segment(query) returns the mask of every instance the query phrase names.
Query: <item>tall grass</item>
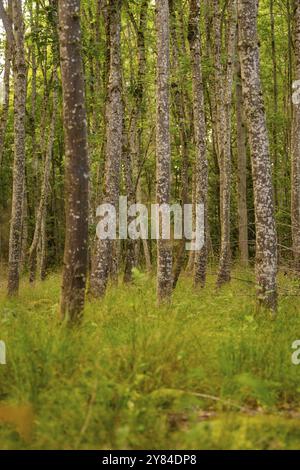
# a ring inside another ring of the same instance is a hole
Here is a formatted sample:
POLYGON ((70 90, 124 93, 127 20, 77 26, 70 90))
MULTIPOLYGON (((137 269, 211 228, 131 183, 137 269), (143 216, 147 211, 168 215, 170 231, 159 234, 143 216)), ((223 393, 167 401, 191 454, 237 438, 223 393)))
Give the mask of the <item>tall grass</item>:
MULTIPOLYGON (((0 294, 0 339, 7 343, 7 366, 0 366, 0 448, 74 449, 79 448, 88 449, 237 448, 300 448, 300 430, 297 422, 300 403, 300 368, 291 364, 292 342, 300 337, 299 297, 281 295, 277 320, 273 321, 265 315, 255 316, 254 283, 235 280, 219 292, 214 290, 214 277, 210 275, 207 289, 195 291, 189 279, 182 279, 177 287, 171 307, 156 307, 154 280, 136 271, 133 286, 111 287, 104 301, 87 303, 83 324, 77 329, 71 330, 60 325, 57 314, 60 290, 60 277, 55 275, 31 288, 24 280, 18 299, 8 300, 3 289, 0 294), (1 422, 1 406, 5 404, 16 406, 27 404, 32 407, 34 420, 30 437, 24 438, 12 423, 1 422)), ((283 289, 298 291, 296 281, 282 277, 281 284, 283 289)), ((243 273, 243 278, 248 281, 252 279, 251 273, 243 273)))

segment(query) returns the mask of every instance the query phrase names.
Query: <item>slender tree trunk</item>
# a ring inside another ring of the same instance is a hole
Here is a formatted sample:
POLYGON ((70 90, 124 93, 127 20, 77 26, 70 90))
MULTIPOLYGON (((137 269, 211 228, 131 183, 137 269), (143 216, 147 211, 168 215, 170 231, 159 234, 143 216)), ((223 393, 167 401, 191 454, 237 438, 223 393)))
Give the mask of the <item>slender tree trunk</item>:
MULTIPOLYGON (((149 0, 142 0, 140 10, 139 23, 136 22, 128 5, 127 9, 136 33, 137 41, 137 59, 138 63, 137 67, 136 84, 132 87, 134 91, 134 104, 132 110, 132 115, 130 120, 129 141, 129 147, 125 152, 125 157, 124 166, 127 161, 127 170, 129 170, 128 163, 130 158, 131 180, 134 187, 134 202, 142 203, 142 191, 140 179, 140 174, 142 170, 144 149, 143 148, 143 134, 145 107, 145 87, 144 83, 146 70, 145 35, 147 24, 147 17, 149 0)), ((124 281, 129 282, 132 277, 128 270, 130 265, 133 268, 138 262, 140 247, 142 244, 146 263, 146 268, 148 272, 152 270, 148 241, 144 239, 137 241, 129 241, 126 245, 127 252, 126 256, 124 281), (134 249, 134 260, 132 265, 132 249, 134 249)), ((131 190, 127 187, 128 199, 132 200, 131 190)), ((130 75, 134 77, 133 70, 130 75)))
MULTIPOLYGON (((294 99, 293 102, 293 112, 292 135, 292 179, 291 183, 292 187, 291 201, 292 205, 291 209, 292 221, 292 229, 293 249, 295 268, 296 272, 300 275, 300 103, 294 99)), ((298 3, 295 10, 294 23, 295 66, 295 80, 300 80, 300 4, 298 3)))
POLYGON ((61 68, 63 95, 63 120, 64 126, 66 166, 65 173, 66 215, 66 231, 63 279, 61 301, 61 317, 73 323, 80 319, 84 307, 88 254, 88 222, 89 212, 88 208, 89 170, 88 159, 87 126, 84 86, 83 68, 81 52, 80 0, 59 0, 59 35, 61 68))
POLYGON ((58 100, 57 93, 57 77, 55 72, 53 96, 53 105, 49 136, 48 147, 46 150, 43 179, 42 183, 41 194, 39 205, 37 210, 35 227, 33 239, 29 252, 30 282, 34 282, 36 276, 37 254, 38 245, 42 234, 42 225, 46 215, 47 201, 49 192, 50 176, 51 171, 53 147, 55 135, 56 120, 58 100))
MULTIPOLYGON (((2 163, 4 148, 4 144, 8 118, 9 113, 10 91, 10 83, 11 61, 11 47, 8 40, 6 40, 5 51, 4 75, 3 80, 4 84, 3 95, 3 103, 1 112, 0 123, 0 170, 2 163)), ((8 7, 7 11, 10 18, 12 13, 12 7, 11 0, 8 1, 8 7)))
MULTIPOLYGON (((121 59, 121 49, 120 45, 121 27, 121 0, 110 0, 109 8, 110 24, 110 65, 106 117, 107 121, 106 128, 106 151, 105 174, 105 185, 103 203, 112 204, 118 212, 118 202, 120 191, 120 169, 122 154, 123 132, 123 115, 122 92, 121 59)), ((111 269, 117 255, 117 251, 114 247, 116 240, 97 240, 96 258, 91 279, 91 292, 96 297, 101 297, 105 294, 111 269)))
POLYGON ((0 6, 0 13, 7 35, 10 47, 13 52, 14 97, 14 153, 12 207, 10 231, 8 273, 8 296, 17 295, 19 288, 20 264, 21 260, 22 229, 24 201, 25 169, 25 116, 26 94, 26 66, 24 40, 24 23, 21 0, 12 0, 12 18, 4 11, 2 0, 0 6))
POLYGON ((47 252, 46 249, 47 242, 46 235, 46 217, 44 216, 42 220, 41 227, 40 248, 38 259, 38 265, 39 269, 38 271, 40 280, 43 281, 46 279, 47 272, 46 267, 47 252))
POLYGON ((22 225, 21 246, 20 268, 20 275, 23 272, 26 265, 28 252, 28 201, 26 189, 26 183, 24 183, 23 209, 22 210, 22 225))
MULTIPOLYGON (((129 149, 127 134, 124 128, 123 155, 123 159, 124 175, 126 191, 128 199, 128 207, 129 207, 136 202, 133 179, 132 162, 131 153, 129 149)), ((130 283, 132 280, 132 270, 134 266, 135 258, 135 248, 136 244, 134 240, 128 239, 126 241, 125 270, 124 268, 124 283, 130 283)), ((131 223, 132 219, 127 222, 131 223)))
MULTIPOLYGON (((170 178, 171 163, 169 109, 169 77, 170 73, 169 26, 169 7, 168 0, 156 0, 157 49, 157 84, 156 95, 157 101, 156 106, 156 144, 157 166, 157 187, 156 191, 157 205, 169 204, 170 198, 170 178)), ((160 234, 157 246, 157 288, 158 302, 169 301, 172 293, 172 252, 170 240, 166 240, 162 239, 160 226, 160 234)))
MULTIPOLYGON (((37 152, 36 129, 37 125, 36 121, 37 99, 37 72, 36 47, 35 41, 32 42, 31 49, 31 71, 32 69, 31 78, 31 115, 32 141, 32 159, 34 174, 34 182, 36 186, 38 179, 38 159, 37 152)), ((35 37, 37 30, 37 26, 36 19, 33 12, 32 3, 29 8, 30 10, 30 29, 35 37)), ((34 192, 36 195, 36 187, 34 187, 34 192)))
POLYGON ((248 266, 248 260, 249 256, 248 251, 248 223, 247 200, 247 142, 244 112, 243 106, 242 87, 240 63, 238 59, 237 64, 236 93, 236 109, 237 131, 237 155, 238 177, 238 214, 239 236, 239 251, 241 264, 244 268, 248 266))
MULTIPOLYGON (((179 134, 180 143, 179 150, 181 158, 181 202, 182 206, 189 203, 189 152, 188 143, 189 139, 187 118, 185 110, 185 96, 184 83, 185 77, 183 77, 180 69, 179 56, 180 58, 179 40, 177 32, 177 21, 175 8, 176 4, 174 0, 170 3, 171 9, 171 27, 172 49, 172 71, 173 75, 172 84, 172 93, 174 105, 174 112, 179 134)), ((186 240, 184 236, 180 242, 173 270, 173 289, 175 289, 181 273, 183 269, 186 257, 186 240)), ((183 224, 184 222, 184 213, 183 215, 183 224)))
MULTIPOLYGON (((218 128, 219 140, 218 144, 220 173, 220 204, 221 226, 221 247, 219 269, 217 283, 218 288, 230 281, 231 261, 230 232, 231 186, 231 118, 232 90, 234 70, 234 61, 236 46, 236 0, 230 0, 228 8, 227 54, 227 58, 226 69, 224 73, 220 73, 221 65, 221 31, 214 31, 217 38, 216 65, 217 74, 216 86, 218 87, 217 100, 218 128)), ((220 28, 220 20, 215 25, 220 28)), ((217 8, 220 8, 218 4, 217 8)))
POLYGON ((195 178, 196 176, 196 196, 195 203, 204 207, 204 244, 203 248, 195 253, 194 278, 194 282, 195 286, 200 286, 204 287, 206 280, 207 258, 207 228, 208 212, 207 208, 208 176, 208 165, 206 151, 206 129, 204 103, 203 83, 202 78, 201 55, 200 26, 200 0, 190 0, 189 35, 189 40, 191 53, 192 69, 193 98, 194 132, 196 151, 195 178))
POLYGON ((239 50, 241 66, 244 105, 247 123, 252 162, 252 168, 254 189, 256 232, 256 272, 258 291, 258 303, 274 311, 277 305, 277 289, 276 285, 277 265, 277 242, 275 220, 269 143, 260 77, 260 67, 257 28, 258 0, 238 0, 239 40, 239 50))
MULTIPOLYGON (((149 0, 142 0, 140 11, 139 24, 135 25, 137 37, 137 54, 138 58, 137 83, 135 90, 135 103, 133 111, 130 133, 130 150, 132 155, 133 171, 134 176, 137 180, 136 189, 136 199, 138 203, 142 203, 143 195, 140 177, 144 158, 143 136, 145 113, 145 77, 147 64, 146 61, 145 36, 147 25, 147 17, 149 0)), ((142 239, 141 243, 143 249, 146 265, 147 272, 151 272, 152 268, 151 259, 148 242, 146 239, 142 239)), ((137 244, 135 248, 139 254, 140 244, 137 244)), ((138 262, 138 255, 135 260, 138 262)))
POLYGON ((278 139, 277 134, 278 132, 277 127, 278 103, 278 90, 277 67, 277 56, 275 34, 275 23, 274 4, 274 0, 270 0, 270 11, 271 33, 271 46, 272 54, 273 76, 273 121, 272 128, 274 163, 274 188, 275 202, 275 206, 278 206, 279 202, 278 187, 278 139))

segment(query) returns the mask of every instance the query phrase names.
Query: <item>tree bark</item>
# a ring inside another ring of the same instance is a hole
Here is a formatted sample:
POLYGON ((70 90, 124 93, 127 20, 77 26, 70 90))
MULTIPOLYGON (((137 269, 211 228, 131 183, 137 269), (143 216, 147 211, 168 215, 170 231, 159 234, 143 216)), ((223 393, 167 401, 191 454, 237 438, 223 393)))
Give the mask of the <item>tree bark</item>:
POLYGON ((88 206, 89 170, 88 158, 87 127, 84 86, 83 68, 81 52, 80 0, 59 0, 58 4, 59 18, 59 35, 61 68, 63 95, 63 117, 65 144, 65 184, 66 206, 66 231, 63 279, 61 301, 61 318, 70 322, 75 322, 81 318, 84 306, 88 255, 88 219, 89 215, 88 206))
MULTIPOLYGON (((156 0, 157 51, 157 81, 156 96, 157 100, 156 105, 156 146, 157 168, 157 180, 156 197, 158 205, 169 204, 170 199, 171 161, 170 138, 169 105, 169 77, 170 73, 169 26, 169 7, 168 0, 156 0)), ((157 245, 157 294, 159 303, 170 300, 172 292, 172 256, 171 241, 162 239, 161 232, 159 238, 157 245)))
POLYGON ((39 205, 37 210, 34 234, 31 246, 29 252, 29 279, 31 283, 34 282, 36 276, 37 256, 37 251, 40 240, 42 236, 42 227, 45 222, 47 202, 49 191, 49 185, 52 161, 52 157, 55 134, 56 120, 58 100, 57 91, 57 76, 55 70, 54 77, 53 104, 52 115, 49 134, 48 145, 46 152, 42 185, 39 205))
POLYGON ((13 56, 14 101, 14 154, 12 208, 10 230, 9 250, 8 273, 8 296, 17 295, 19 288, 20 266, 21 260, 22 229, 24 201, 25 169, 25 116, 26 94, 26 62, 25 57, 24 34, 25 28, 21 0, 12 0, 12 19, 6 12, 3 7, 3 1, 0 2, 0 14, 6 31, 7 37, 13 56))
POLYGON ((230 232, 231 186, 231 118, 232 90, 234 70, 234 61, 236 46, 236 0, 230 0, 228 8, 227 52, 227 58, 226 69, 222 74, 221 55, 221 26, 219 4, 218 0, 215 0, 215 9, 218 20, 216 22, 215 32, 216 42, 216 71, 217 105, 216 109, 218 123, 217 127, 218 135, 218 155, 220 171, 220 201, 221 235, 221 247, 217 286, 220 287, 224 284, 230 281, 231 261, 230 232))
MULTIPOLYGON (((145 114, 145 81, 146 67, 145 34, 147 26, 147 17, 149 0, 142 0, 140 10, 139 19, 139 23, 136 22, 128 5, 128 13, 135 30, 137 38, 137 67, 136 84, 133 84, 134 102, 132 110, 131 122, 129 132, 129 144, 130 156, 127 151, 127 159, 130 158, 132 170, 132 184, 135 186, 134 191, 134 202, 142 203, 143 197, 141 183, 141 173, 143 168, 144 158, 143 134, 145 114)), ((146 265, 146 269, 149 273, 152 270, 151 259, 147 240, 143 239, 133 243, 135 252, 134 266, 138 261, 141 244, 143 248, 146 265)), ((130 259, 132 255, 132 243, 128 240, 128 255, 130 259)), ((132 263, 131 259, 126 260, 126 271, 132 263)), ((128 279, 129 272, 123 277, 128 279)))
MULTIPOLYGON (((126 192, 128 199, 128 209, 131 205, 136 203, 136 197, 134 188, 131 153, 129 149, 127 133, 124 127, 123 148, 123 159, 124 175, 126 192)), ((134 240, 128 239, 126 241, 126 250, 125 261, 124 278, 123 276, 124 283, 128 283, 132 282, 132 270, 134 266, 135 260, 135 248, 136 244, 134 240)), ((132 222, 132 220, 128 220, 128 224, 132 222)))
MULTIPOLYGON (((291 192, 292 190, 291 199, 292 232, 294 264, 296 272, 300 275, 300 103, 293 99, 293 112, 292 135, 292 151, 291 192)), ((300 80, 300 6, 299 2, 296 6, 294 20, 294 28, 295 72, 295 80, 300 80)))
POLYGON ((202 75, 201 56, 200 21, 200 0, 190 0, 189 35, 189 41, 191 53, 192 71, 193 103, 194 133, 196 152, 195 174, 196 182, 196 196, 195 203, 204 207, 204 244, 203 248, 195 253, 194 268, 194 285, 204 287, 206 280, 207 258, 207 232, 208 210, 207 206, 208 192, 208 166, 206 150, 206 130, 203 85, 202 75))
POLYGON ((247 200, 247 136, 245 124, 244 109, 242 92, 241 73, 240 63, 238 58, 237 65, 236 90, 236 110, 237 132, 237 156, 238 178, 238 214, 239 236, 239 252, 241 264, 244 268, 248 266, 249 253, 248 246, 248 223, 247 200))
MULTIPOLYGON (((3 95, 3 101, 0 120, 0 170, 2 163, 4 148, 4 144, 8 118, 9 113, 10 91, 10 83, 11 61, 11 46, 7 38, 5 46, 5 54, 4 73, 3 80, 4 84, 3 95)), ((10 19, 12 15, 12 5, 11 0, 8 1, 7 13, 10 19)))
MULTIPOLYGON (((184 77, 180 68, 179 57, 180 57, 179 38, 177 32, 178 24, 177 26, 176 10, 175 8, 176 4, 175 0, 170 1, 172 52, 172 94, 174 106, 174 112, 179 134, 179 149, 181 160, 181 202, 182 206, 189 203, 189 150, 188 146, 189 140, 189 134, 188 123, 186 113, 186 91, 184 88, 185 77, 184 77)), ((176 288, 180 275, 183 269, 186 257, 186 241, 185 236, 180 240, 175 263, 173 269, 173 289, 176 288)), ((183 224, 184 222, 184 214, 183 216, 183 224)))
MULTIPOLYGON (((106 131, 106 151, 105 174, 105 183, 103 203, 112 204, 118 212, 118 202, 120 191, 120 170, 122 155, 123 131, 122 79, 121 70, 121 46, 120 42, 121 30, 121 11, 122 1, 118 0, 114 1, 110 0, 109 6, 110 42, 110 63, 106 117, 107 122, 106 131)), ((116 240, 97 240, 96 257, 91 279, 91 292, 96 297, 101 297, 105 294, 111 268, 117 255, 117 251, 114 247, 116 240)))
POLYGON ((270 0, 270 12, 271 34, 271 48, 272 54, 273 76, 273 112, 272 133, 274 161, 274 184, 275 206, 279 206, 278 205, 280 201, 278 191, 278 131, 277 127, 278 105, 278 90, 277 67, 277 55, 275 35, 275 23, 274 4, 274 0, 270 0))
POLYGON ((239 42, 239 51, 241 64, 242 82, 245 111, 251 152, 255 207, 256 237, 256 274, 258 290, 257 295, 258 304, 275 311, 277 304, 277 289, 276 285, 277 265, 277 242, 274 209, 269 143, 260 76, 260 66, 257 28, 258 0, 238 0, 239 42))

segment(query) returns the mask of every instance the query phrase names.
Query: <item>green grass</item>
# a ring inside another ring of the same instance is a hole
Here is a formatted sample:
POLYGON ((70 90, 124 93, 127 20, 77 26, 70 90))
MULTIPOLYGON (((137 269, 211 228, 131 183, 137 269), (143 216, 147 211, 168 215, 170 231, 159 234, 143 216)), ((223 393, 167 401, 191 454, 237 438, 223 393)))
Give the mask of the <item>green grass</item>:
MULTIPOLYGON (((3 286, 0 292, 0 339, 7 343, 7 366, 0 366, 0 404, 19 405, 29 404, 33 407, 34 422, 32 435, 25 440, 13 426, 0 421, 0 449, 212 449, 279 449, 300 448, 300 368, 291 364, 292 342, 300 337, 300 315, 299 296, 280 296, 278 317, 275 321, 262 315, 255 315, 254 284, 235 280, 217 294, 214 288, 214 277, 210 275, 207 289, 194 292, 190 278, 180 280, 170 307, 157 308, 155 298, 155 280, 136 272, 134 285, 110 289, 104 301, 87 303, 83 325, 74 331, 60 325, 57 316, 60 288, 60 277, 54 274, 44 283, 39 283, 32 289, 24 279, 18 300, 7 300, 3 286)), ((300 293, 296 282, 283 276, 280 283, 284 292, 300 293)), ((251 273, 235 273, 237 277, 252 280, 251 273)))

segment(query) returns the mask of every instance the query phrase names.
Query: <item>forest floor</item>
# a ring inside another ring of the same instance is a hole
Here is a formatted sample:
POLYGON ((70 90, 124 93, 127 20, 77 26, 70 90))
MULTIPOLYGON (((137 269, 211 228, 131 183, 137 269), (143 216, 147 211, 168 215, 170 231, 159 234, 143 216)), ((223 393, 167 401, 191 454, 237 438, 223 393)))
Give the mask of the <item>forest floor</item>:
POLYGON ((27 281, 23 279, 19 299, 11 300, 6 299, 4 279, 0 279, 0 340, 6 341, 7 365, 0 365, 0 449, 281 449, 300 448, 300 368, 291 363, 292 343, 300 337, 300 288, 296 281, 286 276, 280 276, 280 300, 277 320, 272 320, 264 315, 256 316, 253 276, 251 272, 235 271, 232 283, 217 293, 214 288, 215 277, 210 274, 207 289, 195 292, 190 278, 184 278, 180 281, 171 306, 157 309, 155 299, 155 281, 136 271, 134 285, 110 289, 104 301, 87 303, 84 321, 79 329, 69 330, 59 324, 57 314, 60 291, 60 275, 53 275, 45 282, 30 288, 27 281))

